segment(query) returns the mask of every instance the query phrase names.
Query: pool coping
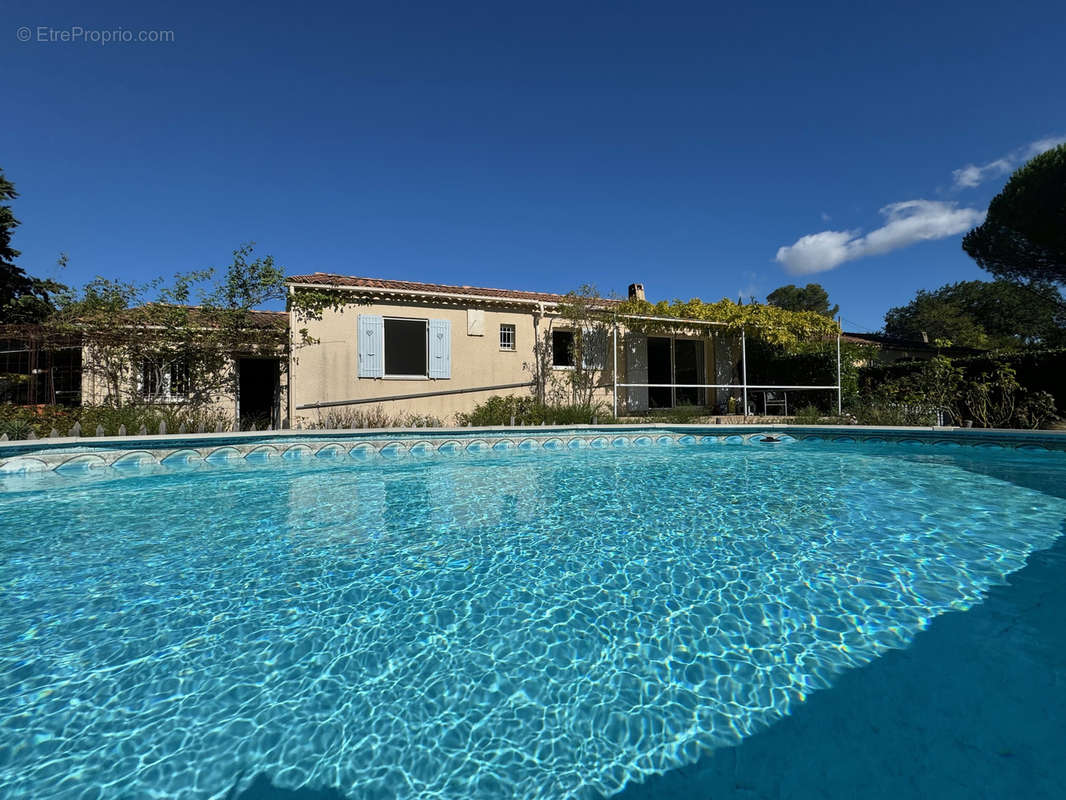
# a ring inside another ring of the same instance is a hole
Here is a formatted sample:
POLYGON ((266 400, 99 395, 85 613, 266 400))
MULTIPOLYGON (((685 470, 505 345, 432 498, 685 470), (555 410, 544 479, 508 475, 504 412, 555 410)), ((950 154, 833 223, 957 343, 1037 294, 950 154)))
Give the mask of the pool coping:
POLYGON ((130 467, 188 465, 198 463, 223 463, 237 459, 252 462, 282 458, 395 456, 405 454, 457 453, 490 450, 548 450, 676 444, 752 444, 766 441, 768 434, 786 441, 825 441, 841 443, 898 444, 957 447, 964 446, 1025 450, 1066 452, 1066 431, 1032 431, 931 426, 899 427, 844 425, 749 424, 729 425, 650 423, 646 425, 574 425, 508 426, 260 431, 106 437, 68 437, 0 442, 0 474, 130 467))

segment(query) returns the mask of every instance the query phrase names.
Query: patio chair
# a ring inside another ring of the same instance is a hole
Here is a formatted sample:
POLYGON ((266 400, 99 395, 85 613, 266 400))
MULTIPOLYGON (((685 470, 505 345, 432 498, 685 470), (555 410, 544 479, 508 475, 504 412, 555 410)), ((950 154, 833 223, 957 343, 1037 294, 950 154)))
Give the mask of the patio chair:
POLYGON ((788 411, 787 392, 781 391, 765 391, 763 395, 764 415, 770 415, 770 409, 778 409, 783 416, 788 416, 788 411))

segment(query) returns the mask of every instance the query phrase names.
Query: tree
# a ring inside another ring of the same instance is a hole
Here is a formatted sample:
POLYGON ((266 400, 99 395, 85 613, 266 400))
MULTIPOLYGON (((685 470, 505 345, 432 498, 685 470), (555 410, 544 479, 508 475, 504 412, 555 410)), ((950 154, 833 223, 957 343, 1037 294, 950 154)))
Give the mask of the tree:
POLYGON ((990 281, 970 281, 951 284, 931 292, 922 289, 908 305, 891 308, 885 315, 885 331, 888 335, 910 340, 948 340, 954 344, 967 347, 1013 349, 1031 345, 1054 346, 1066 345, 1066 328, 1062 323, 1059 305, 1060 295, 1054 287, 1045 283, 1035 283, 1024 286, 1005 280, 990 281))
POLYGON ((830 318, 835 318, 839 310, 839 306, 835 305, 830 309, 828 293, 820 284, 810 283, 801 288, 791 284, 777 288, 767 296, 768 304, 789 311, 811 311, 830 318))
POLYGON ((24 270, 13 262, 22 254, 11 246, 13 232, 20 223, 15 217, 11 206, 5 203, 19 197, 13 185, 0 169, 0 224, 0 323, 14 323, 39 322, 50 314, 54 309, 51 295, 65 288, 53 281, 34 278, 26 274, 24 270))
POLYGON ((1013 174, 1002 191, 991 201, 985 221, 965 236, 961 246, 983 268, 999 278, 1023 282, 1066 285, 1066 143, 1036 156, 1013 174))
POLYGON ((96 277, 79 292, 65 294, 56 313, 49 320, 49 329, 56 334, 81 336, 87 350, 82 370, 104 389, 101 394, 106 404, 119 406, 168 401, 176 393, 191 407, 207 406, 225 392, 235 394, 238 375, 234 367, 238 355, 281 355, 289 345, 287 324, 279 317, 254 313, 255 306, 284 297, 284 272, 269 255, 249 262, 254 244, 246 244, 234 251, 234 260, 216 281, 214 268, 176 275, 169 285, 159 278, 146 284, 126 283, 96 277))
POLYGON ((545 405, 563 406, 568 405, 593 409, 596 391, 608 385, 605 376, 610 354, 610 335, 612 319, 603 300, 592 285, 582 285, 579 290, 569 292, 559 305, 544 331, 534 342, 533 359, 524 366, 532 375, 532 389, 538 403, 545 405), (556 322, 569 333, 570 369, 555 370, 553 361, 555 346, 553 334, 556 322))

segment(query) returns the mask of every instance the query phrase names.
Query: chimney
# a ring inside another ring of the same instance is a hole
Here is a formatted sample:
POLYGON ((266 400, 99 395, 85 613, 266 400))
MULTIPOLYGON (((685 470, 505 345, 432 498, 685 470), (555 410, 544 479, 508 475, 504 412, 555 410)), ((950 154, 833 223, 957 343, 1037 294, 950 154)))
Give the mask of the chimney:
POLYGON ((628 290, 628 295, 629 299, 633 299, 646 300, 645 296, 644 285, 640 283, 634 283, 629 285, 628 290))

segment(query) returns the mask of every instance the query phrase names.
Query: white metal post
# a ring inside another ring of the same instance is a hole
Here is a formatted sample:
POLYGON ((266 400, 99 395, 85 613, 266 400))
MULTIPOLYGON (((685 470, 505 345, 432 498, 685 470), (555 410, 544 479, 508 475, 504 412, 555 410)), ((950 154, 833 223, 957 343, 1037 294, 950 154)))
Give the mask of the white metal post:
POLYGON ((617 349, 617 339, 618 327, 616 319, 613 326, 613 367, 612 371, 614 388, 613 389, 613 416, 617 420, 617 401, 618 379, 617 370, 618 366, 617 349))
POLYGON ((836 344, 837 350, 837 383, 838 405, 838 416, 842 415, 842 397, 841 374, 841 359, 840 336, 838 333, 836 344))
POLYGON ((746 361, 746 331, 742 327, 742 372, 743 394, 743 414, 745 418, 748 416, 748 396, 747 392, 748 388, 747 384, 746 361))

